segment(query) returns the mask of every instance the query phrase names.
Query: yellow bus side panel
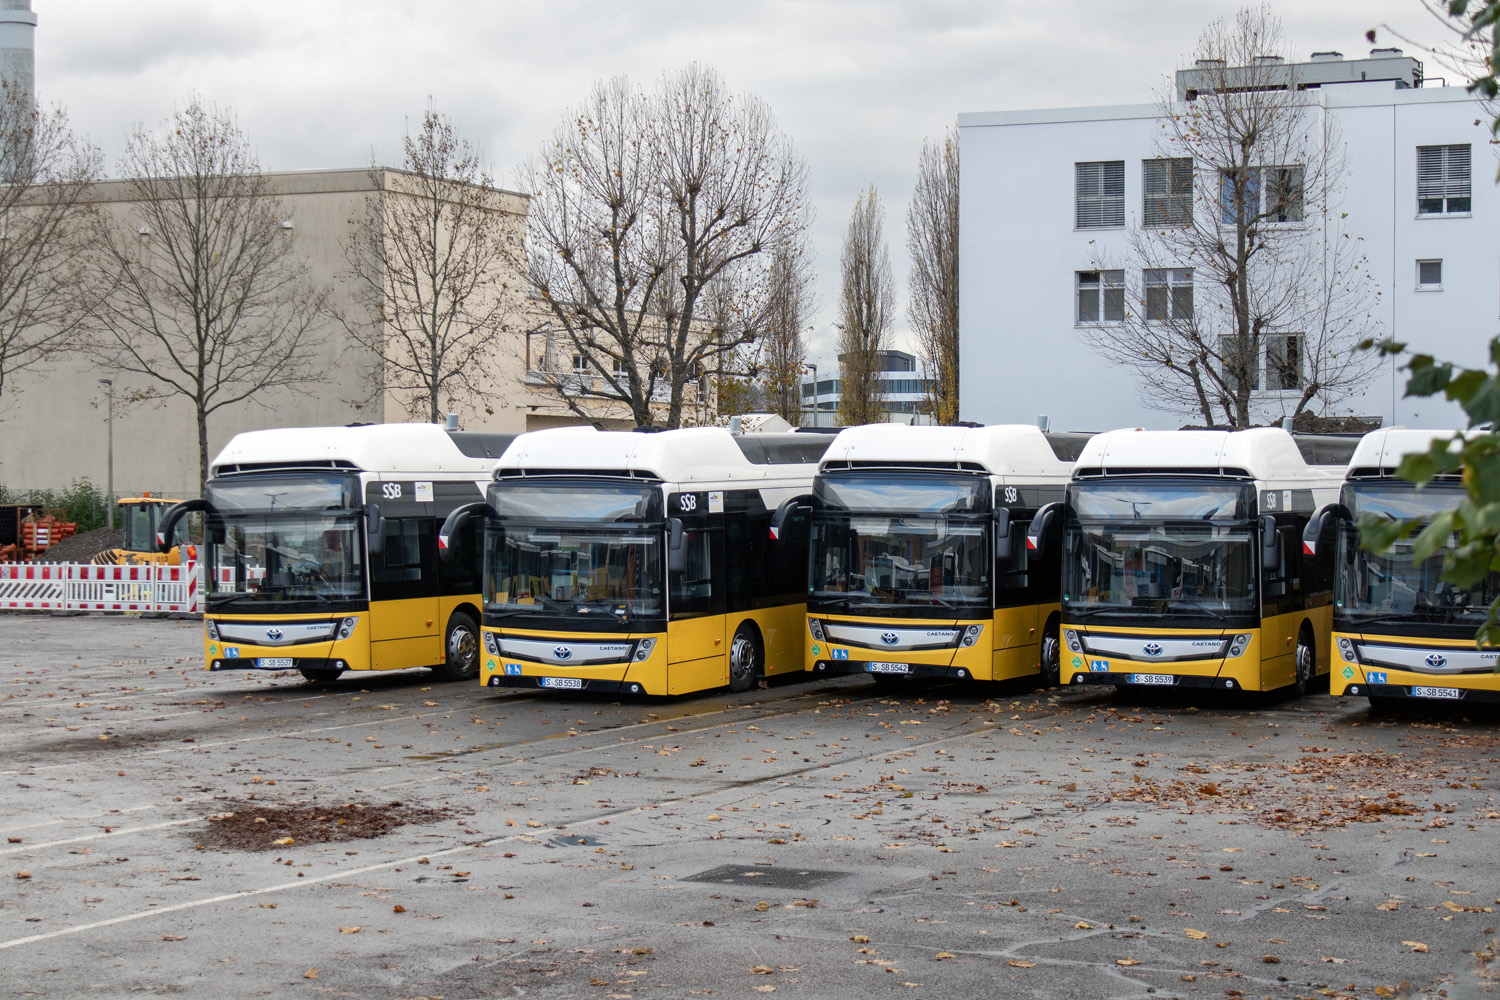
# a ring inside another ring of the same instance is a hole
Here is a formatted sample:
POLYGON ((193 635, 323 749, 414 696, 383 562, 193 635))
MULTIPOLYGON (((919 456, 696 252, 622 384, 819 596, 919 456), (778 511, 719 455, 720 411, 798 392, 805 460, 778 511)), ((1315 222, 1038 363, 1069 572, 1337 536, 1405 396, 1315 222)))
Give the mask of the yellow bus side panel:
POLYGON ((762 636, 765 675, 769 676, 806 671, 806 664, 801 644, 805 628, 806 611, 805 603, 751 611, 731 615, 725 634, 732 640, 733 632, 729 625, 736 629, 739 623, 747 619, 755 622, 762 636))
POLYGON ((443 662, 440 637, 420 637, 407 639, 392 639, 371 643, 372 669, 387 670, 438 665, 443 662))
POLYGON ((668 694, 679 694, 728 684, 727 657, 726 616, 710 615, 702 617, 669 622, 667 630, 668 678, 668 694))
POLYGON ((374 602, 370 603, 371 639, 377 643, 390 640, 440 636, 447 621, 439 621, 439 600, 435 597, 374 602))
MULTIPOLYGON (((993 654, 990 680, 999 681, 1038 674, 1039 669, 1042 632, 1048 616, 1059 608, 1061 604, 1047 604, 998 609, 994 614, 991 639, 993 654)), ((960 648, 958 659, 962 658, 963 650, 960 648)), ((976 679, 986 679, 979 674, 976 679)))

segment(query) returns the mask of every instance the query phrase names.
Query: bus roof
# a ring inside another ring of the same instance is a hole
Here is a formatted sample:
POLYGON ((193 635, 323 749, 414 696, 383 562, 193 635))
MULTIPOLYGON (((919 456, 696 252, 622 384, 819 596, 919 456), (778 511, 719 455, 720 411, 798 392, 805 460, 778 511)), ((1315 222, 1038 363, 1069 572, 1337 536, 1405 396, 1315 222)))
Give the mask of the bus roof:
POLYGON ((1259 481, 1325 478, 1336 471, 1342 476, 1343 465, 1358 439, 1331 439, 1326 436, 1307 436, 1304 443, 1291 433, 1281 428, 1256 428, 1238 431, 1202 430, 1176 431, 1115 430, 1094 436, 1077 459, 1074 478, 1112 474, 1147 473, 1181 473, 1249 477, 1259 481), (1323 463, 1335 456, 1339 465, 1323 463), (1312 465, 1307 457, 1324 460, 1312 465), (1341 450, 1338 441, 1348 442, 1341 450))
POLYGON ((1383 428, 1366 434, 1359 442, 1348 464, 1347 478, 1393 478, 1402 458, 1406 455, 1426 451, 1435 440, 1450 439, 1461 432, 1453 430, 1430 430, 1399 428, 1383 428))
POLYGON ((866 467, 894 466, 965 469, 996 475, 1039 476, 1068 476, 1074 459, 1090 436, 1085 434, 1047 434, 1034 425, 1020 424, 969 427, 872 424, 843 429, 833 440, 820 464, 820 471, 866 467))
POLYGON ((770 479, 799 466, 814 466, 828 444, 828 436, 785 433, 735 435, 722 428, 686 428, 647 433, 627 431, 601 431, 585 426, 542 430, 519 435, 494 468, 497 476, 509 471, 536 474, 596 474, 627 475, 677 482, 770 479))
POLYGON ((246 432, 234 436, 211 464, 211 476, 279 470, 340 470, 385 473, 450 472, 473 473, 485 478, 515 435, 448 431, 440 425, 421 422, 308 428, 279 428, 246 432))

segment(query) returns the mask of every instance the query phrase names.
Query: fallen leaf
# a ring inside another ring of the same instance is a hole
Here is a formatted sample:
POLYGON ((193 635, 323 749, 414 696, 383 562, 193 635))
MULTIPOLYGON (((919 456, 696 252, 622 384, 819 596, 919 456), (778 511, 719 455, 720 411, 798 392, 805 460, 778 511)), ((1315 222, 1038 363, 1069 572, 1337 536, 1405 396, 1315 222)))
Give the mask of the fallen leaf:
POLYGON ((317 979, 319 975, 318 969, 314 967, 309 969, 302 977, 306 979, 317 979))
POLYGON ((1208 937, 1208 933, 1196 929, 1188 928, 1183 931, 1187 937, 1194 940, 1202 940, 1208 937))
POLYGON ((162 940, 165 941, 179 941, 186 940, 186 935, 163 935, 162 940))
POLYGON ((956 958, 955 955, 945 950, 939 952, 934 956, 935 960, 952 959, 956 958))
POLYGON ((258 905, 262 908, 272 909, 277 908, 278 904, 270 903, 261 903, 258 905))
POLYGON ((1399 907, 1399 902, 1384 902, 1377 905, 1376 909, 1379 911, 1396 911, 1399 907))
POLYGON ((1007 964, 1012 967, 1023 968, 1034 968, 1037 963, 1031 961, 1019 959, 1009 959, 1007 964))
POLYGON ((1133 966, 1141 964, 1139 961, 1132 958, 1127 958, 1125 959, 1119 959, 1115 960, 1115 964, 1122 966, 1133 966))
POLYGON ((1087 921, 1079 921, 1074 924, 1074 929, 1086 930, 1087 929, 1092 929, 1092 927, 1087 921))
POLYGON ((393 905, 393 913, 401 913, 406 912, 406 908, 399 904, 393 905))
POLYGON ((15 873, 14 877, 17 879, 28 879, 32 877, 29 870, 22 870, 15 873))
POLYGON ((759 965, 752 967, 751 972, 756 975, 769 975, 774 974, 776 970, 768 966, 762 965, 759 965))
POLYGON ((286 837, 272 841, 272 844, 276 846, 282 846, 291 845, 295 843, 294 837, 286 837))
POLYGON ((768 985, 753 986, 751 989, 758 992, 767 993, 776 991, 776 987, 773 985, 766 984, 768 985))
POLYGON ((849 938, 852 942, 862 944, 869 943, 872 939, 866 935, 854 935, 849 938))
POLYGON ((1428 945, 1424 943, 1416 941, 1402 941, 1402 944, 1409 947, 1413 952, 1422 953, 1428 953, 1430 950, 1428 945))
POLYGON ((1262 962, 1268 964, 1278 964, 1282 961, 1278 956, 1269 954, 1262 957, 1262 962))
POLYGON ((362 927, 357 925, 350 927, 340 927, 339 930, 341 934, 352 934, 361 932, 362 927))

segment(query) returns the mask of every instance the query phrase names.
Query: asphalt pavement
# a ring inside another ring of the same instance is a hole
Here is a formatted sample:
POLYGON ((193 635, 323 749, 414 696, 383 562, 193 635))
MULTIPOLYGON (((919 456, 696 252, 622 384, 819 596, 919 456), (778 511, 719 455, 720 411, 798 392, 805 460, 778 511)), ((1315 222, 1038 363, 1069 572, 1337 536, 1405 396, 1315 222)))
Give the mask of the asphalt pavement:
POLYGON ((1185 701, 1161 696, 949 686, 878 690, 862 678, 785 682, 745 694, 626 700, 439 683, 424 671, 355 675, 313 686, 294 675, 202 671, 201 623, 142 617, 0 615, 0 970, 0 996, 415 997, 929 997, 1460 997, 1489 995, 1500 882, 1496 875, 1498 719, 1447 709, 1373 717, 1362 701, 1329 698, 1185 701), (426 816, 363 840, 333 817, 426 816), (323 825, 278 837, 277 809, 323 825), (262 842, 249 815, 270 814, 262 842))

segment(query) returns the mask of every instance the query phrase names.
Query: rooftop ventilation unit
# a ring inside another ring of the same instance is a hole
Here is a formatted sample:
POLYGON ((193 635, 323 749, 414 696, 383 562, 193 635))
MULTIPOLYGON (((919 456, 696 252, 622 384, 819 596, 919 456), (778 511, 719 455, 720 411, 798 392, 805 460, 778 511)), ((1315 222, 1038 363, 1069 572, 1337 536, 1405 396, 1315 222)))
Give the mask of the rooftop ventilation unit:
POLYGON ((1343 59, 1343 53, 1336 51, 1313 52, 1310 57, 1310 61, 1316 62, 1331 61, 1337 61, 1343 59))

